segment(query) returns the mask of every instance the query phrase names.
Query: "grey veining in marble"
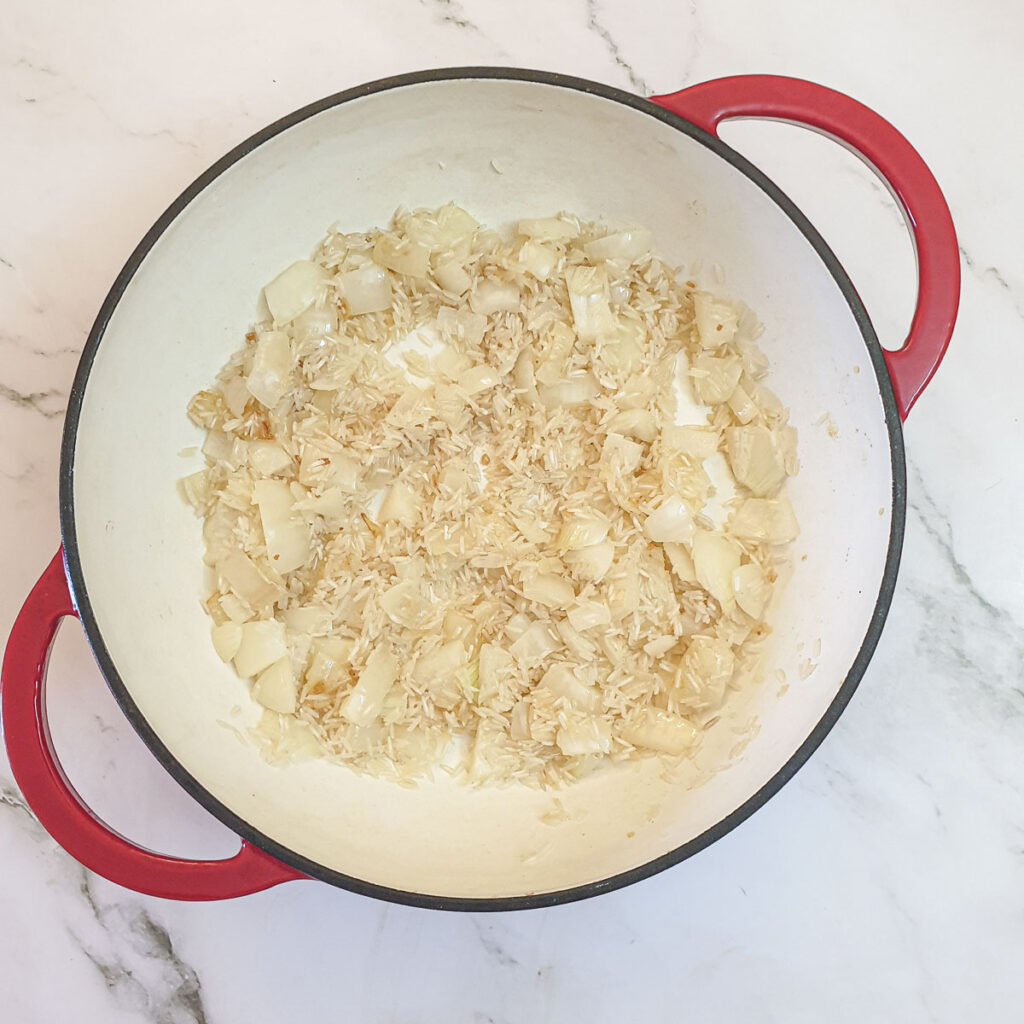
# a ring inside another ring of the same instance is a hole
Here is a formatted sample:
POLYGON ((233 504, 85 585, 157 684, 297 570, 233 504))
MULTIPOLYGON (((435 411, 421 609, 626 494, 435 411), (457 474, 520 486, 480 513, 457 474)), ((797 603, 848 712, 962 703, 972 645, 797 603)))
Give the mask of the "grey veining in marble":
MULTIPOLYGON (((594 0, 421 0, 310 0, 302 5, 173 4, 13 0, 4 13, 0 58, 0 510, 4 533, 0 634, 6 636, 24 596, 59 544, 56 487, 61 425, 78 356, 104 295, 133 246, 170 200, 214 159, 257 129, 299 105, 370 79, 424 67, 495 63, 548 68, 651 95, 720 75, 765 71, 819 80, 879 109, 917 145, 944 188, 958 228, 964 277, 961 318, 945 364, 907 421, 909 514, 899 583, 885 633, 853 703, 812 761, 764 810, 696 859, 639 885, 586 903, 510 916, 451 915, 383 905, 308 881, 223 904, 172 904, 128 893, 77 866, 43 831, 0 762, 0 1019, 18 1024, 210 1024, 316 1020, 387 1024, 740 1021, 750 1024, 1019 1021, 1024 1000, 1024 903, 1024 545, 1020 544, 1024 290, 1019 254, 1024 138, 1011 102, 1024 88, 1019 52, 1024 12, 1011 4, 938 6, 918 0, 840 4, 594 0)), ((50 699, 57 744, 78 787, 120 829, 155 847, 181 854, 225 856, 233 841, 163 775, 112 701, 74 624, 61 631, 53 661, 50 699)), ((883 341, 905 335, 913 300, 913 255, 889 191, 844 151, 777 125, 738 125, 722 134, 778 180, 819 227, 855 279, 883 341)))

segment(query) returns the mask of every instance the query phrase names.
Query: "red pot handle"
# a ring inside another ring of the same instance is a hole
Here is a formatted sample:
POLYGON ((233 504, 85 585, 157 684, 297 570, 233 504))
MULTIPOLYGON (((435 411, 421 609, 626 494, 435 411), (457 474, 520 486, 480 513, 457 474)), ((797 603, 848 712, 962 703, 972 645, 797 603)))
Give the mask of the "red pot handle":
POLYGON ((841 93, 808 81, 778 76, 752 75, 728 77, 702 83, 670 95, 651 97, 651 101, 715 135, 722 120, 754 117, 785 121, 812 128, 838 141, 864 160, 888 186, 903 211, 914 242, 918 271, 917 303, 906 343, 898 350, 884 353, 901 420, 905 418, 939 365, 950 340, 958 308, 960 285, 960 268, 958 244, 949 209, 935 179, 915 149, 891 124, 866 106, 841 93))
POLYGON ((306 877, 243 840, 239 852, 227 860, 213 861, 182 859, 158 854, 137 846, 110 829, 84 803, 65 776, 54 751, 46 715, 45 698, 46 665, 57 627, 65 616, 77 616, 67 583, 61 548, 41 576, 20 611, 9 638, 0 675, 0 706, 8 758, 16 781, 24 797, 44 828, 68 853, 90 870, 139 893, 177 900, 212 900, 230 898, 260 891, 280 883, 306 877))

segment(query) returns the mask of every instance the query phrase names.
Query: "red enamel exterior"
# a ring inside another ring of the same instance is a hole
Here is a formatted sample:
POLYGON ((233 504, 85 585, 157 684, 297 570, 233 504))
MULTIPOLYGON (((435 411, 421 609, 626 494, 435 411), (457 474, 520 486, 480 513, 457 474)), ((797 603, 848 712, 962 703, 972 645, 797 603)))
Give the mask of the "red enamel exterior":
POLYGON ((243 840, 238 854, 221 861, 201 861, 164 856, 138 847, 106 826, 83 802, 65 776, 52 746, 45 708, 46 661, 61 619, 76 615, 66 579, 62 550, 59 550, 29 595, 15 622, 0 671, 0 696, 6 745, 12 771, 23 796, 44 828, 68 853, 90 870, 139 893, 177 900, 218 900, 257 892, 286 881, 305 877, 243 840))
POLYGON ((721 121, 738 118, 761 118, 785 121, 814 129, 838 141, 864 160, 889 187, 905 215, 914 242, 918 269, 917 303, 906 342, 899 350, 884 352, 900 416, 904 420, 936 370, 949 343, 957 313, 960 288, 959 248, 949 209, 935 179, 916 150, 887 120, 843 93, 803 80, 777 76, 751 75, 717 79, 665 96, 651 97, 651 101, 715 135, 721 121))

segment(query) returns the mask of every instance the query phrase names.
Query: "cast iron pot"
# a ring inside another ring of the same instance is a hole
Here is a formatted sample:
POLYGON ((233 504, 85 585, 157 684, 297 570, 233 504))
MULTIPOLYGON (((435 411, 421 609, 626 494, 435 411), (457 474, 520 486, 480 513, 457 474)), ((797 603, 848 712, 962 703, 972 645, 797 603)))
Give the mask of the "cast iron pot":
POLYGON ((10 764, 25 798, 51 835, 83 865, 131 889, 172 899, 229 898, 306 876, 391 901, 445 909, 505 910, 567 902, 621 887, 683 860, 727 833, 779 790, 821 742, 851 697, 877 642, 893 592, 905 524, 905 472, 901 422, 932 375, 950 339, 960 292, 957 242, 946 203, 921 158, 890 124, 851 98, 806 81, 766 76, 723 78, 649 101, 594 82, 531 71, 471 67, 405 75, 354 88, 299 110, 255 135, 211 167, 172 204, 134 251, 103 304, 82 355, 67 411, 60 475, 62 547, 29 596, 12 630, 2 669, 2 716, 10 764), (764 323, 774 386, 800 432, 802 469, 789 488, 802 527, 792 579, 774 608, 771 663, 787 673, 788 691, 770 681, 711 730, 691 771, 667 781, 653 760, 596 773, 557 795, 565 814, 552 816, 553 795, 522 787, 472 789, 445 780, 409 790, 321 761, 273 767, 220 723, 258 715, 247 688, 213 653, 202 597, 200 525, 176 495, 180 449, 194 440, 184 412, 190 396, 212 379, 254 317, 259 287, 294 259, 306 256, 332 221, 354 231, 386 222, 396 206, 435 206, 454 199, 488 225, 567 208, 586 217, 619 217, 653 227, 656 246, 674 262, 725 267, 728 292, 749 303, 764 323), (239 854, 217 863, 178 859, 144 850, 107 828, 80 800, 56 761, 44 712, 45 664, 58 622, 77 615, 116 699, 150 749, 188 792, 242 838, 239 854), (851 282, 815 229, 773 183, 715 135, 719 122, 734 117, 778 118, 816 129, 849 146, 879 172, 905 212, 918 256, 919 292, 909 337, 900 351, 883 352, 851 282), (813 653, 816 670, 802 680, 799 663, 813 653), (819 425, 825 411, 839 428, 835 438, 819 425))

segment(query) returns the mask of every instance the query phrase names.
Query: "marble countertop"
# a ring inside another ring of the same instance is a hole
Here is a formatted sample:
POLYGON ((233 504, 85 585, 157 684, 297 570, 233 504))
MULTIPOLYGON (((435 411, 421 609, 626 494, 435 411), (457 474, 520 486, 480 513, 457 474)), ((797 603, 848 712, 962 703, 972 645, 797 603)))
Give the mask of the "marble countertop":
MULTIPOLYGON (((58 544, 57 473, 62 416, 79 352, 102 299, 131 248, 175 194, 232 145, 294 107, 371 78, 438 65, 506 64, 557 70, 652 94, 726 74, 761 71, 807 77, 850 93, 892 120, 917 146, 944 188, 961 238, 964 279, 960 319, 947 361, 906 424, 910 505, 901 575, 883 640, 851 706, 811 762, 755 817, 696 858, 639 885, 581 904, 513 915, 455 915, 390 906, 309 881, 214 905, 176 904, 134 895, 84 871, 41 831, 0 761, 0 1016, 13 1024, 191 1024, 323 1020, 377 1024, 659 1021, 1019 1021, 1024 993, 1024 567, 1018 524, 1024 496, 1021 473, 1024 279, 1018 254, 1024 138, 1012 97, 1021 95, 1024 7, 994 0, 971 6, 904 0, 842 5, 804 2, 567 0, 248 3, 12 0, 0 36, 0 521, 3 535, 0 637, 58 544)), ((117 829, 170 854, 225 856, 235 848, 231 835, 179 790, 141 744, 107 692, 77 626, 62 630, 51 664, 50 704, 57 745, 79 790, 117 829)), ((785 125, 729 125, 723 135, 775 178, 822 230, 850 271, 885 342, 898 343, 908 324, 914 297, 913 252, 889 194, 853 157, 825 140, 785 125)))

